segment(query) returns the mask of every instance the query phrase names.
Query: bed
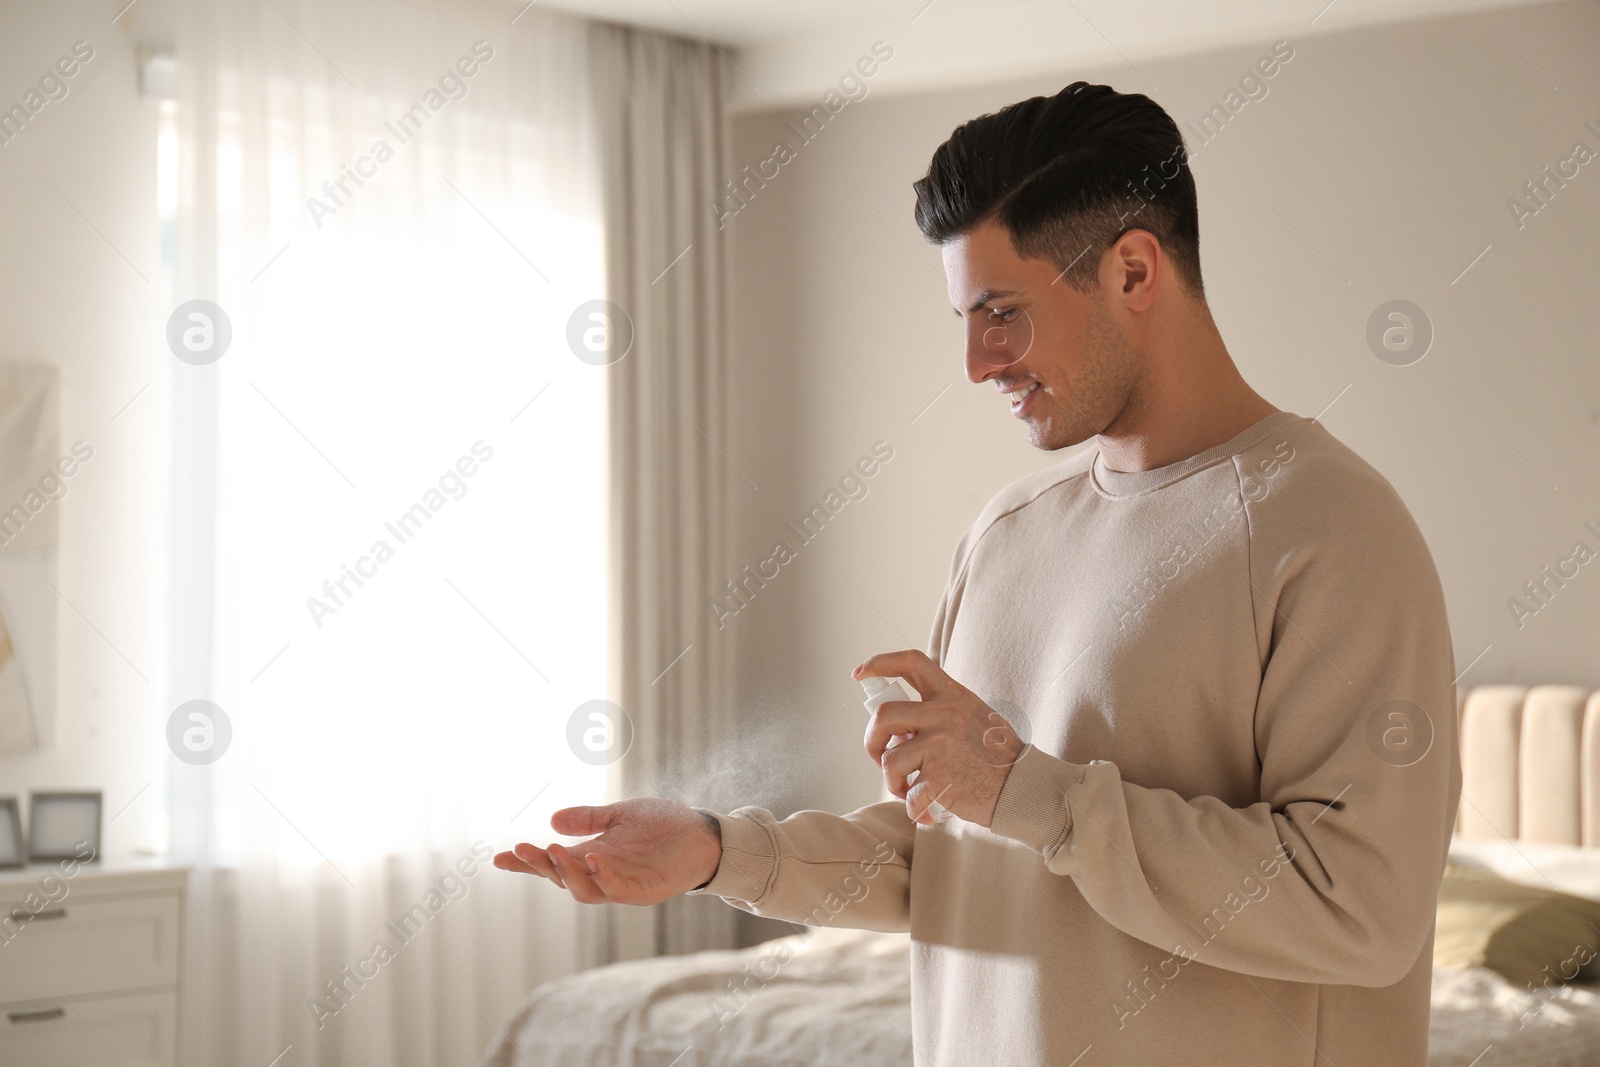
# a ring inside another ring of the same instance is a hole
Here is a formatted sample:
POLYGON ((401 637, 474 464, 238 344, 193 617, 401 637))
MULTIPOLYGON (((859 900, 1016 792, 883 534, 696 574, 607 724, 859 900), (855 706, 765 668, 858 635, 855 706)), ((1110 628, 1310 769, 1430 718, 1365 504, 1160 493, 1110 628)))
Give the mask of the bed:
MULTIPOLYGON (((479 1067, 619 1067, 852 1067, 863 1064, 912 1067, 908 935, 802 927, 797 933, 743 949, 619 963, 545 983, 530 994, 485 1053, 479 1067)), ((1459 694, 1464 793, 1450 855, 1454 868, 1484 871, 1518 885, 1539 886, 1600 901, 1600 693, 1568 686, 1484 686, 1459 694)), ((1481 965, 1434 971, 1430 1064, 1445 1067, 1600 1067, 1600 960, 1569 981, 1537 993, 1481 965)))

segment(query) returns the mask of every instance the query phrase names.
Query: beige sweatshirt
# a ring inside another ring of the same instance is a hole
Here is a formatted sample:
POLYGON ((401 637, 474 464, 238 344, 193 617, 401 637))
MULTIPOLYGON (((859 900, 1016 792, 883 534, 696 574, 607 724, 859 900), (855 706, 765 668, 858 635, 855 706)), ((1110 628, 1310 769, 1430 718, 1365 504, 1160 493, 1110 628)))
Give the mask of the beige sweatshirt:
POLYGON ((875 803, 843 816, 808 809, 781 820, 755 806, 720 815, 724 852, 716 877, 701 890, 752 913, 816 925, 910 932, 914 1044, 918 1065, 1426 1067, 1434 907, 1460 788, 1452 647, 1438 574, 1419 530, 1387 480, 1314 421, 1278 411, 1224 444, 1163 468, 1133 473, 1108 471, 1094 450, 1017 480, 994 497, 958 544, 927 651, 949 674, 1011 720, 1028 744, 1005 782, 990 829, 957 819, 927 827, 909 821, 903 800, 875 803))

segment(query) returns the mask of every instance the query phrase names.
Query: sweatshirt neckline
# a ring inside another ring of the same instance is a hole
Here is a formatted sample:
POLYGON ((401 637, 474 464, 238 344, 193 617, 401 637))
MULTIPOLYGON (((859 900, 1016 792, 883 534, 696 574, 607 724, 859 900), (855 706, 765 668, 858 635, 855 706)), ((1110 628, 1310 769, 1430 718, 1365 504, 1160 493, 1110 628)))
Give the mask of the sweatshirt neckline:
POLYGON ((1114 498, 1138 495, 1168 486, 1202 469, 1247 450, 1289 423, 1305 421, 1302 416, 1288 411, 1275 411, 1227 441, 1196 454, 1161 467, 1135 472, 1122 472, 1111 470, 1104 465, 1100 449, 1096 447, 1089 471, 1091 483, 1101 495, 1114 498))

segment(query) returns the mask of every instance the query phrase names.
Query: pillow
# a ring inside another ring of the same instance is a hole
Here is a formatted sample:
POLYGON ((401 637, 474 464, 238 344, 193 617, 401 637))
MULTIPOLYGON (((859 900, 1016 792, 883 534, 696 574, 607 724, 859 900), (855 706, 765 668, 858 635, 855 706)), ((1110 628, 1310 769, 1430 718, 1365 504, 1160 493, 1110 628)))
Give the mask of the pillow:
POLYGON ((1570 845, 1525 841, 1467 839, 1457 836, 1450 841, 1449 858, 1460 865, 1487 869, 1511 881, 1551 889, 1578 896, 1600 899, 1600 848, 1586 848, 1570 845))
POLYGON ((1600 902, 1511 881, 1485 870, 1466 867, 1453 862, 1447 863, 1439 893, 1433 966, 1439 971, 1481 966, 1497 972, 1519 987, 1572 980, 1584 966, 1600 956, 1600 902))

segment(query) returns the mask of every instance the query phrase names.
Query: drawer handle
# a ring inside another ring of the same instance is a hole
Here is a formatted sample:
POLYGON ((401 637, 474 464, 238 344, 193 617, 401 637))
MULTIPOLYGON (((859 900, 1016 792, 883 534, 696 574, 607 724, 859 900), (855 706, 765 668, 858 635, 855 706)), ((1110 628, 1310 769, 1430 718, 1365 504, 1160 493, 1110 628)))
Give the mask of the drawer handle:
POLYGON ((67 918, 66 908, 57 907, 34 912, 30 912, 23 909, 13 909, 11 913, 11 919, 15 922, 57 920, 67 918))
POLYGON ((19 1024, 51 1021, 65 1017, 65 1009, 60 1006, 49 1008, 9 1012, 7 1017, 12 1024, 19 1024))

